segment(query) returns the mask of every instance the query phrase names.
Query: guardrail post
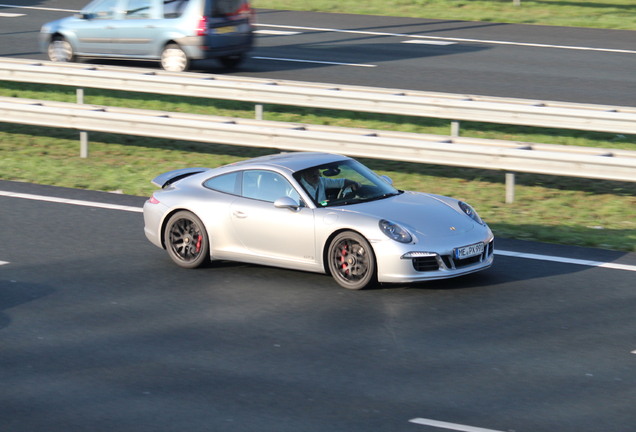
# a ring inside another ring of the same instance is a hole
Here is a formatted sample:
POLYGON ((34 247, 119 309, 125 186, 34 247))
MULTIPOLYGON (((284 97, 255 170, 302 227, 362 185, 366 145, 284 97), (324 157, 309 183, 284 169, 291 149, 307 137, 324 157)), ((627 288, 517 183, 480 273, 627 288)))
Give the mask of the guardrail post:
MULTIPOLYGON (((80 158, 88 158, 88 133, 85 131, 80 131, 80 158)), ((77 103, 82 105, 84 102, 84 89, 79 87, 76 91, 77 103)))
POLYGON ((255 116, 256 120, 263 120, 263 104, 256 104, 255 107, 255 116))
POLYGON ((456 137, 458 137, 460 132, 460 122, 458 121, 452 121, 451 124, 451 136, 456 137))
POLYGON ((515 194, 515 173, 505 173, 505 203, 510 204, 514 202, 515 194))

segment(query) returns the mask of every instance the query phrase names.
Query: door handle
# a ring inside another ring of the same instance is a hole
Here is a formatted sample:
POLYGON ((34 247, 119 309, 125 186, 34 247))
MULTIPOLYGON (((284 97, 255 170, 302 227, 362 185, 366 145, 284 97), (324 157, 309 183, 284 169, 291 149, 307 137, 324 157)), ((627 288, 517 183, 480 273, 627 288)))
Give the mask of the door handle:
POLYGON ((249 215, 241 211, 237 210, 233 212, 233 215, 238 218, 245 218, 249 215))

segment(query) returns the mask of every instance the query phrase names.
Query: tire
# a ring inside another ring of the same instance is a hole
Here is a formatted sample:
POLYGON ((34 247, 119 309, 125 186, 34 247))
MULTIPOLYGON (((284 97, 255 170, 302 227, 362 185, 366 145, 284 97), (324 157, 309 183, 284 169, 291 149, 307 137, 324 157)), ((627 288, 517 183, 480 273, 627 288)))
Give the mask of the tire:
POLYGON ((328 267, 332 276, 339 285, 347 289, 358 290, 374 285, 377 281, 376 276, 376 260, 372 249, 369 243, 363 236, 351 231, 346 231, 339 234, 331 241, 328 251, 328 267))
POLYGON ((227 56, 221 57, 218 59, 221 64, 225 67, 231 69, 235 68, 244 61, 245 57, 242 55, 233 55, 231 56, 227 56))
POLYGON ((59 36, 55 36, 49 43, 47 51, 48 57, 51 61, 56 62, 71 62, 75 60, 75 56, 72 45, 63 37, 59 36))
POLYGON ((209 239, 204 226, 200 219, 195 215, 188 211, 180 211, 171 216, 165 228, 164 235, 166 249, 171 259, 179 266, 185 268, 196 268, 201 266, 209 261, 209 239))
POLYGON ((168 44, 161 53, 161 65, 163 69, 169 72, 182 72, 187 70, 190 65, 190 60, 180 46, 176 44, 168 44))

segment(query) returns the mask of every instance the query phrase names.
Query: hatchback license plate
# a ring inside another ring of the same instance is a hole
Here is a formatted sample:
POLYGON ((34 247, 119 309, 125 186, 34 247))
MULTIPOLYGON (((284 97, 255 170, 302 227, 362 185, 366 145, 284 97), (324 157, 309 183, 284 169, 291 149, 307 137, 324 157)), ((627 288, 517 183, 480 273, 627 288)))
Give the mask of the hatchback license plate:
POLYGON ((218 34, 223 34, 236 32, 237 30, 235 26, 226 26, 224 27, 219 27, 215 29, 215 32, 218 34))
POLYGON ((454 255, 456 259, 463 259, 468 258, 482 254, 484 250, 484 243, 479 243, 470 245, 458 248, 455 249, 454 255))

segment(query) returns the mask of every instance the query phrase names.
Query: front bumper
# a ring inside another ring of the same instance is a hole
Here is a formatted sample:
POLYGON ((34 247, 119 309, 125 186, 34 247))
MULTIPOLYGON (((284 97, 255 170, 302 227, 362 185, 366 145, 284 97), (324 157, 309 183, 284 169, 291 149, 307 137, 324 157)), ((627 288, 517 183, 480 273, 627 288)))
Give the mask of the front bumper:
POLYGON ((457 259, 453 257, 453 248, 437 251, 423 251, 411 250, 407 252, 396 250, 391 255, 387 251, 379 252, 375 247, 378 264, 378 281, 388 283, 405 283, 452 278, 484 270, 492 266, 494 259, 494 238, 490 236, 481 240, 484 244, 484 249, 482 253, 465 259, 457 259))

